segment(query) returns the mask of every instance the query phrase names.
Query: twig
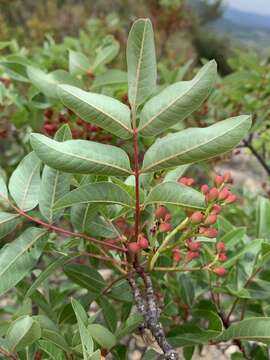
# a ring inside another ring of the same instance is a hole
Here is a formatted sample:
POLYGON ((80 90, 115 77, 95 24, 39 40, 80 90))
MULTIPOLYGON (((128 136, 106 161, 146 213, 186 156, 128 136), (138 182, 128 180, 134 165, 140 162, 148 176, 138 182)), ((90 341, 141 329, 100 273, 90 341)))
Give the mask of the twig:
POLYGON ((251 141, 243 140, 244 145, 248 148, 257 159, 262 166, 266 172, 269 177, 270 175, 270 167, 265 160, 257 151, 250 142, 251 141))
MULTIPOLYGON (((256 269, 247 280, 243 287, 244 288, 246 288, 254 278, 262 269, 261 267, 260 267, 256 269)), ((226 321, 228 324, 230 320, 230 318, 238 303, 239 302, 239 298, 236 298, 232 305, 232 306, 227 316, 226 321)))
POLYGON ((149 268, 152 270, 160 254, 166 247, 169 242, 172 238, 177 232, 182 230, 185 227, 189 220, 189 218, 185 218, 170 234, 166 236, 160 247, 159 247, 154 255, 151 260, 149 268))
POLYGON ((17 213, 31 221, 36 223, 53 231, 64 234, 68 236, 70 236, 79 237, 91 242, 98 244, 102 246, 111 247, 109 248, 114 249, 122 252, 126 252, 126 249, 123 248, 113 244, 107 243, 103 241, 94 238, 83 233, 79 233, 64 229, 51 224, 45 222, 24 212, 24 211, 18 208, 6 199, 6 201, 8 201, 10 205, 17 213))
POLYGON ((14 354, 5 350, 2 348, 0 348, 0 353, 1 353, 5 356, 11 358, 13 360, 17 360, 17 356, 14 354))

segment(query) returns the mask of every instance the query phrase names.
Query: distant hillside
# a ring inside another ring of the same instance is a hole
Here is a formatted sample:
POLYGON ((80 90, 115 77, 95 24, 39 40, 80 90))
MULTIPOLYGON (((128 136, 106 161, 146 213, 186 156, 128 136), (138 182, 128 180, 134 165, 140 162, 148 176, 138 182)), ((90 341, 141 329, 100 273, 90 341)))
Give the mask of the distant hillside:
POLYGON ((223 16, 212 24, 216 30, 229 37, 233 40, 241 42, 248 46, 253 46, 261 48, 270 48, 270 16, 264 16, 253 13, 249 13, 230 8, 226 8, 224 12, 223 16))
POLYGON ((250 13, 242 11, 240 11, 230 7, 226 8, 223 15, 223 19, 228 20, 233 23, 239 25, 246 26, 250 28, 252 28, 265 29, 270 30, 270 16, 268 15, 265 16, 254 13, 250 13))

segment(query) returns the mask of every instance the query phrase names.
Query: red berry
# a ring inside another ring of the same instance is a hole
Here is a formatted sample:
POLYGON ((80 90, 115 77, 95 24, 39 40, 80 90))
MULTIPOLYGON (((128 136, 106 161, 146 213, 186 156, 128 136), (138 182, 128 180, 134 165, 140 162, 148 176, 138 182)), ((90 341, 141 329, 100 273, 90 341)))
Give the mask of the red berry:
POLYGON ((164 221, 167 222, 171 221, 172 217, 173 216, 169 213, 168 212, 165 216, 164 221))
POLYGON ((189 250, 194 251, 195 251, 195 252, 199 250, 201 246, 201 243, 198 241, 193 241, 190 239, 187 240, 187 245, 189 249, 189 250))
POLYGON ((224 262, 227 261, 227 257, 226 254, 222 253, 220 254, 219 255, 218 259, 220 262, 224 262))
POLYGON ((225 243, 223 242, 220 242, 216 243, 216 249, 218 253, 221 253, 226 251, 225 243))
POLYGON ((68 120, 64 115, 60 114, 58 117, 58 121, 61 123, 67 123, 68 121, 68 120))
POLYGON ((213 188, 209 191, 208 195, 207 199, 209 200, 207 201, 212 201, 217 199, 219 194, 219 192, 217 188, 213 188))
POLYGON ((215 175, 214 182, 217 187, 218 187, 222 184, 224 180, 223 176, 217 175, 216 177, 215 175))
POLYGON ((218 231, 214 228, 210 228, 211 227, 207 228, 200 228, 200 234, 201 234, 206 237, 211 238, 216 238, 217 234, 218 236, 218 231))
POLYGON ((181 252, 179 249, 173 249, 173 259, 176 263, 180 262, 182 257, 181 252))
POLYGON ((187 186, 191 186, 195 184, 195 180, 192 178, 187 178, 186 184, 187 186))
POLYGON ((164 223, 166 222, 162 223, 161 223, 159 227, 159 231, 163 233, 167 233, 167 232, 171 231, 172 227, 170 223, 164 223))
POLYGON ((187 177, 183 177, 179 179, 178 182, 184 185, 187 185, 189 179, 187 177))
POLYGON ((161 219, 159 218, 164 219, 167 213, 167 209, 163 206, 160 206, 156 209, 155 214, 156 218, 161 219))
POLYGON ((192 224, 198 224, 202 222, 204 217, 203 213, 199 211, 194 212, 190 217, 190 220, 192 224))
POLYGON ((138 253, 140 250, 141 249, 139 244, 136 242, 132 242, 128 244, 128 251, 131 253, 138 253))
POLYGON ((211 213, 217 214, 217 215, 222 211, 222 207, 220 205, 216 204, 214 204, 213 207, 213 209, 211 213))
POLYGON ((224 187, 220 192, 218 196, 218 200, 224 200, 231 194, 228 188, 226 187, 224 187))
POLYGON ((193 260, 194 258, 198 258, 200 256, 199 252, 189 251, 188 252, 186 255, 186 261, 189 262, 193 260))
POLYGON ((204 223, 206 224, 204 225, 211 225, 216 223, 217 219, 217 216, 214 212, 213 214, 209 214, 206 219, 204 223))
POLYGON ((227 171, 225 173, 224 171, 223 178, 224 178, 224 182, 228 183, 232 183, 233 182, 233 178, 231 172, 227 171))
POLYGON ((226 203, 229 204, 236 202, 237 198, 235 194, 230 194, 225 200, 226 203))
POLYGON ((149 243, 147 239, 144 235, 140 235, 138 241, 138 243, 141 249, 147 249, 149 247, 149 243))
POLYGON ((205 195, 209 192, 209 188, 207 184, 205 184, 201 186, 201 192, 205 195))
POLYGON ((53 110, 51 109, 47 109, 44 113, 45 117, 49 119, 51 119, 53 115, 53 110))
POLYGON ((216 275, 221 276, 221 277, 226 275, 227 272, 225 268, 223 267, 217 267, 213 269, 213 271, 216 275))

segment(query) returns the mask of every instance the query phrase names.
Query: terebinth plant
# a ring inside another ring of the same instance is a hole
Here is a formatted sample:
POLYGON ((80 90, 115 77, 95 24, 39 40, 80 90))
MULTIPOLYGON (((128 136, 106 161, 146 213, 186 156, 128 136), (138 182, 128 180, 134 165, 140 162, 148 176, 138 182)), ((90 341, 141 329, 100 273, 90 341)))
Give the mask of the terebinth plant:
MULTIPOLYGON (((118 274, 129 282, 137 308, 143 319, 143 327, 149 330, 162 351, 164 359, 173 360, 180 358, 177 352, 167 339, 163 326, 160 321, 160 311, 153 286, 152 275, 159 272, 169 273, 181 271, 195 271, 212 273, 216 276, 226 276, 226 269, 219 264, 227 260, 223 243, 210 243, 212 250, 198 267, 196 261, 200 257, 204 244, 197 239, 216 239, 217 233, 215 225, 218 215, 224 206, 237 200, 229 188, 232 179, 230 173, 216 176, 214 188, 209 189, 205 184, 199 191, 192 187, 194 180, 180 176, 184 165, 205 161, 233 149, 246 135, 251 125, 250 116, 233 117, 205 128, 191 128, 178 131, 176 126, 198 108, 211 92, 216 78, 216 63, 212 60, 204 66, 191 81, 178 82, 159 92, 156 87, 157 76, 154 37, 151 22, 147 19, 139 19, 133 25, 128 38, 127 49, 128 91, 129 106, 105 95, 87 92, 71 85, 56 85, 59 98, 63 104, 80 118, 96 125, 119 138, 133 149, 129 155, 123 148, 85 140, 72 140, 68 126, 64 125, 56 134, 54 139, 35 133, 31 135, 32 152, 26 157, 11 176, 9 190, 13 201, 9 199, 3 183, 1 193, 15 211, 13 220, 17 221, 24 217, 37 226, 27 229, 21 236, 21 243, 32 241, 36 248, 29 261, 39 257, 46 242, 48 230, 54 234, 84 239, 93 246, 93 252, 79 252, 97 259, 114 268, 118 274), (118 236, 92 236, 81 231, 79 225, 89 211, 101 215, 118 229, 118 236), (169 206, 181 207, 185 216, 179 223, 172 221, 172 214, 167 210, 169 206), (64 215, 71 218, 72 230, 60 227, 64 215), (45 164, 40 185, 38 180, 41 164, 45 164), (151 144, 145 152, 142 160, 142 144, 151 144), (28 213, 39 205, 39 212, 34 215, 28 213), (165 177, 156 176, 169 169, 165 177), (164 256, 171 261, 164 261, 164 256)), ((15 279, 8 272, 0 290, 5 291, 22 279, 24 273, 15 279)), ((90 349, 85 346, 83 355, 90 349)))

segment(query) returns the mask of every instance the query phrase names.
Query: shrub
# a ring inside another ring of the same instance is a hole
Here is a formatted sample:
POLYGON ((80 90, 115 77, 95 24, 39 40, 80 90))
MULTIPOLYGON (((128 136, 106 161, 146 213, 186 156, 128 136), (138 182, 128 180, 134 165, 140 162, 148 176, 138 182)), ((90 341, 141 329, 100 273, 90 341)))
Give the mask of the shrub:
MULTIPOLYGON (((188 165, 207 160, 233 149, 247 133, 251 125, 251 118, 244 115, 227 119, 205 128, 191 128, 174 132, 173 127, 198 108, 210 93, 216 78, 216 64, 212 60, 202 68, 193 80, 173 84, 154 96, 157 78, 153 30, 150 20, 140 19, 133 24, 127 44, 128 88, 129 106, 109 96, 85 91, 78 87, 58 81, 36 69, 27 68, 32 82, 50 97, 58 98, 76 116, 120 138, 122 143, 117 146, 79 139, 74 140, 67 124, 62 125, 52 138, 36 133, 31 134, 32 152, 25 156, 9 179, 8 189, 2 177, 0 187, 2 208, 0 227, 1 238, 20 230, 20 235, 0 250, 0 295, 16 287, 16 297, 21 304, 3 328, 0 346, 3 356, 13 358, 50 358, 97 359, 110 353, 115 359, 124 359, 128 350, 124 338, 130 335, 138 328, 149 331, 166 359, 179 359, 177 348, 184 347, 184 358, 191 358, 195 346, 233 341, 245 357, 250 356, 254 349, 247 340, 268 341, 270 319, 264 316, 262 307, 243 307, 240 317, 235 310, 252 299, 248 287, 264 267, 269 257, 269 245, 262 239, 268 236, 267 227, 261 222, 258 227, 261 238, 249 241, 243 229, 234 228, 220 213, 236 201, 236 197, 232 192, 232 177, 229 172, 215 176, 213 185, 197 184, 194 178, 183 177, 188 165), (106 283, 103 272, 104 268, 110 268, 110 280, 106 283), (245 319, 246 308, 250 311, 245 319)), ((258 215, 270 208, 269 204, 262 200, 258 215)), ((265 354, 265 347, 257 347, 256 351, 265 354)), ((150 351, 146 356, 158 356, 150 351)))

